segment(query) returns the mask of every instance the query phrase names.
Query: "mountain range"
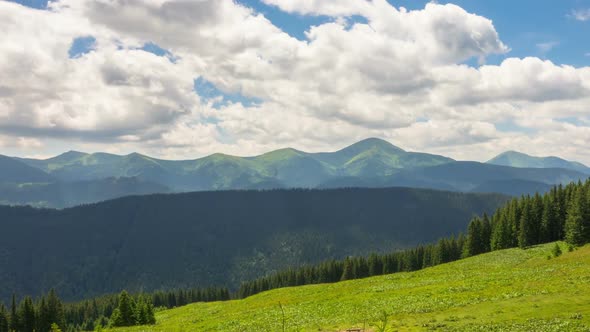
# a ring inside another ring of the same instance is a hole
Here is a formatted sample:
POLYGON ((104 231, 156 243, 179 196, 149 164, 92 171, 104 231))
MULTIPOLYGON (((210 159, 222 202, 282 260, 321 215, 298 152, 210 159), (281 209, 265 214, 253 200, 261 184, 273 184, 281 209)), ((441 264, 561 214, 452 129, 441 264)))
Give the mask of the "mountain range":
POLYGON ((467 192, 496 192, 515 195, 546 191, 553 185, 587 178, 590 174, 590 168, 576 162, 571 162, 555 157, 540 158, 514 152, 504 153, 485 163, 458 161, 443 156, 406 151, 382 139, 369 138, 334 152, 310 153, 290 148, 277 150, 253 157, 238 157, 218 153, 195 160, 162 160, 139 154, 119 155, 104 153, 87 153, 72 151, 45 160, 0 156, 0 202, 6 204, 27 204, 50 207, 66 207, 134 194, 219 190, 297 188, 385 187, 396 186, 427 188, 467 192))

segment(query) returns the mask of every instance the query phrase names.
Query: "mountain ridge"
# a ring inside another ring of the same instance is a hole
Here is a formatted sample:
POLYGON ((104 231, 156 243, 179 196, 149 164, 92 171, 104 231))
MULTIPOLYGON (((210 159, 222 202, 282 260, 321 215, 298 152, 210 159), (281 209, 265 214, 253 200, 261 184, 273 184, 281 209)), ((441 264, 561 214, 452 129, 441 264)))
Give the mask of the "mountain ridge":
POLYGON ((486 163, 491 164, 522 168, 562 168, 576 170, 590 175, 590 168, 580 162, 567 160, 559 157, 553 156, 539 157, 530 155, 516 151, 510 150, 502 153, 487 161, 486 163))
MULTIPOLYGON (((531 194, 548 190, 551 186, 586 179, 589 175, 578 164, 548 159, 552 163, 540 164, 558 168, 534 167, 530 168, 496 165, 503 160, 484 163, 455 160, 444 156, 417 152, 408 152, 382 139, 368 138, 332 152, 307 152, 292 148, 284 148, 253 156, 242 157, 219 153, 192 160, 164 160, 137 153, 119 155, 100 152, 90 154, 77 151, 70 151, 54 157, 42 160, 21 158, 12 158, 11 163, 18 162, 23 170, 28 169, 30 175, 48 179, 43 182, 84 183, 97 187, 94 182, 110 178, 135 178, 142 183, 153 184, 148 186, 142 184, 141 188, 156 190, 158 184, 174 192, 225 190, 300 188, 386 187, 399 186, 468 192, 475 191, 495 192, 512 195, 531 194)), ((18 202, 23 202, 23 192, 18 186, 23 183, 38 182, 22 178, 6 191, 0 191, 0 202, 15 202, 14 197, 6 197, 11 193, 18 196, 18 202)), ((523 154, 518 154, 519 159, 534 160, 523 154)), ((112 192, 122 194, 118 188, 112 188, 112 192)), ((0 162, 0 174, 4 170, 0 162)), ((152 193, 147 189, 139 192, 152 193)), ((128 194, 137 193, 135 189, 128 194)))

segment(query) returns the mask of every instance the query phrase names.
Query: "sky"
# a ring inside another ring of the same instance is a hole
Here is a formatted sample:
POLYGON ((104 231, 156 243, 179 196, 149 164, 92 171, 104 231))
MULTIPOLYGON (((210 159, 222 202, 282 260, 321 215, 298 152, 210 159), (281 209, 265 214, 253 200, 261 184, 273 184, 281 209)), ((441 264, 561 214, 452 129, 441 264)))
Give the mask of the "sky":
POLYGON ((167 159, 192 159, 218 152, 248 157, 286 146, 312 152, 336 150, 367 137, 380 137, 404 149, 445 155, 456 159, 485 161, 504 151, 515 150, 538 156, 554 155, 590 164, 590 0, 531 1, 483 0, 436 1, 402 0, 73 0, 0 0, 0 131, 0 154, 44 158, 70 150, 124 154, 136 152, 167 159))

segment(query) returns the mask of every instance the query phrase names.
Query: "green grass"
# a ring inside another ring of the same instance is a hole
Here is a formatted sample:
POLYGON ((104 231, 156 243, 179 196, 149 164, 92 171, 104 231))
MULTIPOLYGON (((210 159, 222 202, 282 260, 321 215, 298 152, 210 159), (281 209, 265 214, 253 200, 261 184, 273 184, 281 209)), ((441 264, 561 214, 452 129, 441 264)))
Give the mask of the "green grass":
POLYGON ((546 259, 555 244, 538 246, 527 250, 513 249, 495 252, 411 273, 403 273, 330 284, 279 289, 259 294, 246 299, 225 302, 199 303, 157 312, 157 325, 115 330, 120 331, 282 331, 282 316, 279 303, 284 307, 286 331, 339 331, 349 328, 366 326, 367 331, 380 331, 377 327, 385 313, 388 321, 387 331, 590 331, 590 245, 568 253, 565 244, 560 242, 564 254, 558 258, 546 259))

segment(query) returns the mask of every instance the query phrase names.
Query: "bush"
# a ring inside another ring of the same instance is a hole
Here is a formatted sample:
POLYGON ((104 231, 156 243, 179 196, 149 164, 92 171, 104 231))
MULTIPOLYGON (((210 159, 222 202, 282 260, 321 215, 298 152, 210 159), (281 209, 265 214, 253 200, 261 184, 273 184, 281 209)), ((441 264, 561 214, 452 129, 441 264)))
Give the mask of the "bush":
POLYGON ((559 244, 556 243, 552 250, 552 253, 553 257, 559 257, 562 253, 562 251, 559 245, 559 244))

